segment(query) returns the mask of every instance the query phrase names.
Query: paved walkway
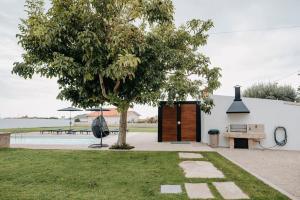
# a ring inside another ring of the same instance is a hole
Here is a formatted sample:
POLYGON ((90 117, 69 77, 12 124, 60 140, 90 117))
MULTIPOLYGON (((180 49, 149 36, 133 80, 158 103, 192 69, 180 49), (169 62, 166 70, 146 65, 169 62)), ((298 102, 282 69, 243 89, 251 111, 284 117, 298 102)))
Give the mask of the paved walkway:
POLYGON ((232 150, 223 148, 216 149, 223 156, 239 165, 243 168, 256 176, 283 193, 290 197, 290 198, 300 200, 300 151, 290 151, 260 150, 250 150, 236 149, 232 150))
MULTIPOLYGON (((205 144, 198 143, 194 142, 188 143, 173 143, 167 142, 157 143, 157 133, 149 133, 131 132, 127 134, 127 143, 136 147, 132 150, 139 151, 215 151, 214 149, 205 144)), ((18 148, 41 149, 55 149, 90 150, 98 150, 94 149, 88 148, 88 145, 84 144, 70 145, 57 144, 53 145, 45 144, 12 144, 11 147, 14 148, 18 148)), ((71 139, 77 139, 90 137, 91 139, 95 137, 91 135, 88 136, 84 135, 53 135, 45 134, 45 136, 50 136, 54 138, 67 137, 71 139)), ((110 135, 102 139, 104 144, 112 145, 117 142, 117 135, 110 135)), ((26 135, 34 136, 42 138, 44 136, 37 133, 24 133, 22 137, 26 137, 26 135)), ((103 148, 100 150, 108 150, 108 148, 103 148)), ((99 141, 100 143, 100 138, 99 141)))

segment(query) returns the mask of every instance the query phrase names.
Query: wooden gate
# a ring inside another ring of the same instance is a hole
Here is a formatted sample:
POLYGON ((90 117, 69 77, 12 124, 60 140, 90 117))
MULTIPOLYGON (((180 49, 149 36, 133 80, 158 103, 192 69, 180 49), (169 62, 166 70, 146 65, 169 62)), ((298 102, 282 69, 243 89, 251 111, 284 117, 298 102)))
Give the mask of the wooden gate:
POLYGON ((162 111, 165 117, 162 120, 162 131, 166 134, 163 134, 163 141, 176 141, 177 139, 177 109, 176 107, 164 106, 162 111))
POLYGON ((166 102, 160 102, 158 113, 158 142, 167 141, 194 141, 201 142, 201 121, 200 102, 196 101, 183 101, 181 102, 174 102, 173 106, 166 105, 166 102))

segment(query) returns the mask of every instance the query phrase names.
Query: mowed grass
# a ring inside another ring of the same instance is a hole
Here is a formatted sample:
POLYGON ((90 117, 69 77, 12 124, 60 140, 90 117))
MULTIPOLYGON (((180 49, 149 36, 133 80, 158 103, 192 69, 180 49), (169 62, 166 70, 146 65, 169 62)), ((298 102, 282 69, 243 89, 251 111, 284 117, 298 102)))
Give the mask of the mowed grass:
MULTIPOLYGON (((160 194, 160 184, 178 184, 183 186, 185 182, 207 182, 215 195, 216 199, 222 199, 211 183, 213 180, 205 179, 186 179, 178 165, 180 161, 177 152, 166 152, 102 151, 74 151, 52 150, 0 149, 0 200, 13 199, 114 199, 118 200, 127 199, 156 199, 188 199, 184 189, 182 194, 170 195, 160 194)), ((266 185, 260 181, 218 154, 213 152, 201 153, 205 156, 204 160, 208 160, 225 173, 226 179, 215 179, 214 181, 234 181, 253 199, 288 199, 283 195, 266 185)))
MULTIPOLYGON (((160 184, 183 184, 184 178, 177 164, 178 158, 176 153, 162 153, 103 151, 72 151, 38 150, 8 149, 2 149, 0 152, 0 199, 64 199, 152 199, 174 199, 173 195, 160 195, 160 184)), ((185 195, 183 194, 177 197, 185 200, 185 195)))

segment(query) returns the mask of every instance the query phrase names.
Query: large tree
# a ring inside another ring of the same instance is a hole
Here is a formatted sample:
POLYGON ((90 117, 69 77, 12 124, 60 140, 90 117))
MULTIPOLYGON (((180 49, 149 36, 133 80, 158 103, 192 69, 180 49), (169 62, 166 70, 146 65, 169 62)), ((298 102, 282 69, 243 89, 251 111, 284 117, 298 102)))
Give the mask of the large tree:
POLYGON ((256 98, 269 99, 280 100, 293 102, 298 101, 300 100, 297 96, 297 92, 292 86, 286 85, 281 86, 276 83, 263 83, 259 84, 255 84, 245 90, 244 91, 243 96, 248 97, 256 98))
POLYGON ((210 68, 209 58, 199 52, 199 48, 206 44, 208 36, 206 32, 213 26, 212 21, 192 20, 179 27, 175 26, 173 16, 174 12, 172 0, 52 0, 50 9, 45 10, 43 0, 27 0, 25 4, 27 16, 19 26, 20 33, 16 36, 25 52, 22 56, 23 60, 14 64, 13 73, 26 78, 32 78, 34 73, 49 78, 57 78, 60 91, 58 95, 59 99, 71 101, 73 105, 85 108, 99 105, 106 102, 116 106, 120 112, 120 132, 117 145, 123 147, 126 143, 127 110, 134 104, 144 104, 157 105, 158 100, 167 100, 171 102, 175 100, 185 100, 188 96, 202 100, 202 108, 205 112, 209 112, 213 103, 205 98, 221 85, 219 84, 220 68, 210 68))

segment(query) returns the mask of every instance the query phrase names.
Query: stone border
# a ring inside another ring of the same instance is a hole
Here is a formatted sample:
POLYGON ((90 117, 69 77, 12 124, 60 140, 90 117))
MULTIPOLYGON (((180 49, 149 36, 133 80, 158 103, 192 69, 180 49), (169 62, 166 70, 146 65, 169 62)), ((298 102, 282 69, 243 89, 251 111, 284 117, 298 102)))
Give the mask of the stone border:
POLYGON ((11 133, 6 133, 2 132, 4 133, 0 133, 0 148, 10 148, 10 137, 11 133))

